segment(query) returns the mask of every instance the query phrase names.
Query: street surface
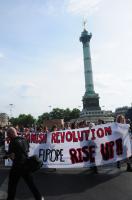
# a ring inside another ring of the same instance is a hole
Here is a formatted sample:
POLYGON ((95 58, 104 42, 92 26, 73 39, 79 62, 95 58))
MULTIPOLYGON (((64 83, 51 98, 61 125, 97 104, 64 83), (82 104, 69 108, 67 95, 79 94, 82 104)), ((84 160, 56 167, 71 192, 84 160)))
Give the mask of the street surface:
MULTIPOLYGON (((34 174, 34 179, 41 192, 44 196, 46 200, 132 200, 132 172, 126 172, 126 166, 124 163, 121 169, 117 169, 115 165, 103 167, 99 167, 99 174, 94 174, 88 169, 57 169, 56 171, 50 170, 42 169, 38 172, 34 174)), ((7 188, 9 169, 0 168, 0 200, 6 199, 7 193, 7 188)), ((17 190, 16 200, 32 200, 34 199, 30 191, 22 179, 19 183, 17 190)))

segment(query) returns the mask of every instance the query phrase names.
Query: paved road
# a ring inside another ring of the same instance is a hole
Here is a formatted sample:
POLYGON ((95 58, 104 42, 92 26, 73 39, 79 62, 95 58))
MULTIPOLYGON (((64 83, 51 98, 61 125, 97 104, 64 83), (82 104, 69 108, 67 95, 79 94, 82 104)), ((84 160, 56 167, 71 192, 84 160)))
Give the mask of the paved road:
MULTIPOLYGON (((35 181, 41 192, 44 196, 46 200, 103 200, 132 200, 132 172, 125 172, 125 166, 122 167, 121 170, 116 168, 117 167, 103 167, 99 168, 99 174, 94 174, 89 170, 85 169, 59 170, 58 168, 56 172, 46 172, 45 170, 41 170, 34 175, 35 181)), ((6 199, 7 192, 7 186, 8 176, 9 170, 5 169, 0 169, 0 200, 6 199)), ((16 199, 21 200, 33 200, 32 195, 27 186, 22 179, 18 185, 16 199)))

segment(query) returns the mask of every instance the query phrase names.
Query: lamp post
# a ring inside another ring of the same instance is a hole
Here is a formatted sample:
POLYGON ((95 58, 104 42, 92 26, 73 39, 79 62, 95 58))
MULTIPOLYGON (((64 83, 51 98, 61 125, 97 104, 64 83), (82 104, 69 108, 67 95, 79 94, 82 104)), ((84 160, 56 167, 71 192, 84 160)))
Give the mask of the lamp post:
POLYGON ((51 105, 47 106, 49 107, 49 119, 51 119, 50 112, 51 114, 52 106, 51 105))
POLYGON ((49 107, 49 112, 51 112, 52 105, 51 107, 51 105, 47 106, 49 107))
POLYGON ((12 114, 13 104, 11 104, 13 103, 9 104, 10 110, 10 117, 11 119, 13 115, 12 114))

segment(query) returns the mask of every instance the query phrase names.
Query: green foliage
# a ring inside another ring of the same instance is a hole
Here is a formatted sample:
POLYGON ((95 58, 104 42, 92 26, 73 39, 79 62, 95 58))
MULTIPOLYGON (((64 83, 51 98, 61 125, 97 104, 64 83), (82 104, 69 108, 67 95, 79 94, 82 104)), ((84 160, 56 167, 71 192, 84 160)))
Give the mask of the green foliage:
POLYGON ((50 113, 51 120, 52 119, 63 119, 64 117, 64 109, 54 108, 50 113))
POLYGON ((32 115, 28 114, 29 115, 24 114, 20 114, 17 118, 11 118, 10 121, 13 126, 17 126, 17 125, 21 127, 23 126, 24 127, 30 127, 34 124, 36 120, 35 119, 32 115))
POLYGON ((71 118, 71 110, 68 108, 64 110, 64 118, 63 118, 65 122, 70 120, 71 118))
POLYGON ((41 114, 43 115, 38 116, 38 120, 36 121, 34 117, 32 115, 28 114, 29 115, 23 114, 21 114, 17 117, 16 118, 12 117, 10 120, 10 121, 13 126, 17 126, 18 125, 20 127, 30 127, 36 123, 37 123, 38 126, 42 124, 43 124, 44 119, 45 120, 54 119, 64 119, 65 122, 72 120, 70 119, 75 119, 79 117, 80 111, 79 109, 75 108, 72 110, 68 109, 70 108, 62 109, 58 108, 54 108, 50 113, 46 113, 48 112, 41 114))
POLYGON ((50 118, 50 114, 46 112, 46 113, 41 114, 43 115, 38 116, 37 124, 40 125, 42 124, 44 120, 49 120, 50 118))
POLYGON ((38 123, 38 125, 42 124, 44 120, 53 119, 64 119, 65 122, 72 120, 70 119, 75 119, 79 117, 80 113, 80 110, 76 108, 75 108, 72 110, 71 110, 68 108, 64 110, 65 109, 55 108, 49 113, 44 113, 38 117, 37 125, 38 123))
POLYGON ((80 110, 76 108, 74 108, 71 112, 71 116, 70 114, 71 119, 75 119, 79 117, 80 113, 80 110))
POLYGON ((13 118, 10 118, 9 122, 10 120, 10 122, 13 126, 17 126, 18 124, 18 118, 17 118, 11 117, 13 118))

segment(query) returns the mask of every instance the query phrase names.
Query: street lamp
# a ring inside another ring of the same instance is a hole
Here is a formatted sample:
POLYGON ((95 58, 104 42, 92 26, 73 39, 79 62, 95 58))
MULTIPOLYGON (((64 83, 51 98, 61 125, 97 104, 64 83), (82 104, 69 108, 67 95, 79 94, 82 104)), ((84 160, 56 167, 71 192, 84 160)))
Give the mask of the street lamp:
POLYGON ((10 108, 10 117, 11 119, 13 115, 12 114, 13 104, 11 104, 13 103, 9 104, 10 108))
POLYGON ((51 105, 47 106, 49 107, 49 112, 51 112, 52 105, 51 107, 51 105))
POLYGON ((52 106, 51 105, 47 106, 49 107, 49 119, 51 119, 51 110, 52 106))

